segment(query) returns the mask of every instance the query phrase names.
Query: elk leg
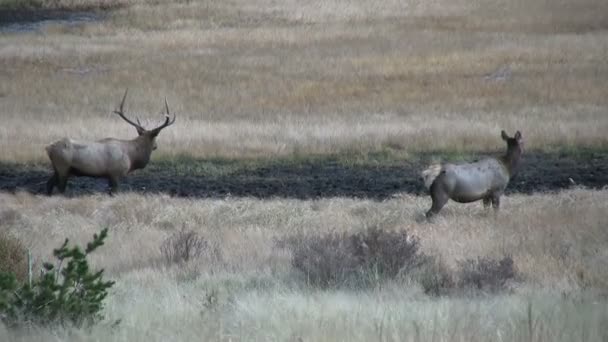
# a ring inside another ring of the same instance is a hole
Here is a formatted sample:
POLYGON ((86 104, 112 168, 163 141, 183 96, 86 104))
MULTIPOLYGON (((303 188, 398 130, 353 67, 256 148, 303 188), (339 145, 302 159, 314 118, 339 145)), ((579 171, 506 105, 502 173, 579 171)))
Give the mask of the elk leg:
POLYGON ((485 197, 481 200, 483 200, 483 207, 486 209, 490 207, 492 201, 492 197, 490 196, 486 197, 485 197))
POLYGON ((436 181, 431 187, 430 191, 432 200, 432 204, 431 208, 427 211, 426 216, 428 220, 433 216, 437 214, 449 200, 449 196, 444 190, 440 188, 439 184, 436 181))
POLYGON ((118 179, 119 178, 110 176, 109 178, 108 176, 109 195, 112 196, 115 194, 118 189, 118 179))
POLYGON ((500 194, 494 194, 491 199, 492 205, 493 208, 496 213, 499 209, 500 205, 500 194))
POLYGON ((62 177, 58 175, 58 182, 57 180, 58 185, 57 185, 60 192, 61 193, 63 194, 65 191, 67 185, 68 177, 69 176, 66 176, 62 177))
POLYGON ((54 188, 57 184, 58 180, 58 176, 57 172, 54 172, 47 182, 46 188, 47 192, 47 195, 51 196, 54 188))

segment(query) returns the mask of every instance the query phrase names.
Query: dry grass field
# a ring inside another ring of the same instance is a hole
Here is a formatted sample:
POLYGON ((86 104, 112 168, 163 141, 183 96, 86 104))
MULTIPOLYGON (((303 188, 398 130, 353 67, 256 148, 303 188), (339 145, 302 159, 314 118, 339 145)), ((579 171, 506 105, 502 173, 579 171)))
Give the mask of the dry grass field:
MULTIPOLYGON (((333 0, 296 2, 292 0, 170 1, 117 0, 105 2, 97 20, 74 24, 50 23, 35 31, 14 32, 0 21, 0 165, 47 165, 44 145, 67 135, 77 139, 132 138, 137 132, 112 113, 127 87, 126 112, 149 126, 161 123, 164 97, 178 117, 175 125, 161 132, 151 163, 213 158, 250 161, 293 157, 383 153, 401 160, 424 153, 483 153, 504 149, 499 130, 522 130, 528 151, 601 151, 608 149, 608 2, 599 0, 474 0, 397 1, 333 0)), ((402 193, 383 200, 328 196, 315 199, 234 197, 180 198, 162 194, 121 193, 113 198, 103 194, 48 197, 24 192, 0 192, 0 233, 15 236, 32 251, 38 267, 66 237, 83 244, 103 227, 110 227, 108 242, 92 257, 92 265, 105 268, 107 277, 117 282, 108 295, 103 322, 90 330, 37 328, 17 332, 0 325, 0 341, 371 341, 606 341, 608 337, 608 189, 573 188, 551 193, 505 195, 499 215, 485 213, 480 203, 465 205, 449 203, 433 223, 420 220, 431 199, 402 193), (420 239, 422 253, 439 257, 451 271, 464 259, 512 257, 519 277, 502 293, 434 297, 426 295, 414 276, 394 279, 368 289, 320 289, 308 285, 291 262, 292 251, 278 242, 297 235, 312 236, 333 232, 359 232, 369 227, 403 230, 420 239), (160 247, 167 237, 183 228, 196 231, 214 250, 182 265, 166 265, 160 247)), ((100 1, 88 0, 28 1, 39 11, 97 11, 100 1)), ((0 6, 15 7, 16 1, 0 0, 0 6)), ((222 177, 231 174, 217 166, 222 177)))
MULTIPOLYGON (((429 203, 425 198, 404 196, 382 202, 336 198, 316 201, 235 199, 217 200, 193 200, 125 194, 113 198, 103 195, 67 199, 59 197, 47 198, 26 194, 0 195, 2 226, 34 250, 36 260, 49 260, 51 246, 58 245, 67 236, 80 243, 86 242, 100 227, 111 226, 108 243, 92 258, 93 265, 106 268, 107 276, 118 281, 108 298, 106 314, 108 322, 95 328, 91 335, 85 332, 58 332, 57 340, 133 341, 177 339, 234 340, 313 341, 370 340, 501 340, 514 341, 528 340, 528 305, 532 305, 533 341, 601 341, 607 337, 605 327, 608 317, 605 295, 608 287, 607 253, 608 193, 574 189, 555 195, 512 196, 506 199, 503 211, 496 217, 485 215, 480 205, 450 205, 435 223, 421 224, 417 222, 429 203), (359 231, 370 225, 385 229, 403 229, 419 237, 425 253, 440 255, 450 268, 464 258, 512 256, 522 279, 513 284, 513 293, 475 298, 451 297, 436 299, 424 295, 418 285, 404 280, 390 282, 383 287, 362 291, 310 289, 298 282, 297 272, 290 263, 290 250, 282 248, 275 242, 296 234, 316 235, 332 231, 359 231), (160 247, 167 236, 185 227, 196 232, 214 246, 214 252, 180 267, 165 265, 160 247), (111 328, 111 322, 122 318, 120 328, 111 328)), ((48 331, 30 331, 23 334, 0 331, 0 335, 25 341, 48 340, 48 331)))
MULTIPOLYGON (((190 154, 199 157, 269 157, 294 153, 337 153, 347 151, 373 151, 486 150, 500 147, 499 131, 521 129, 530 149, 573 147, 606 147, 608 55, 607 21, 608 5, 599 0, 583 0, 573 4, 556 0, 512 1, 339 1, 285 2, 236 0, 229 2, 195 1, 171 1, 156 4, 140 1, 124 1, 129 5, 112 12, 106 20, 69 26, 48 24, 39 32, 0 35, 0 102, 3 118, 0 151, 3 160, 18 161, 44 160, 43 145, 66 135, 78 138, 133 137, 135 131, 111 113, 127 86, 131 90, 126 110, 151 125, 159 121, 165 95, 178 118, 176 125, 162 134, 158 155, 190 154), (495 70, 504 77, 492 77, 495 70)), ((62 2, 87 5, 93 1, 62 2)))

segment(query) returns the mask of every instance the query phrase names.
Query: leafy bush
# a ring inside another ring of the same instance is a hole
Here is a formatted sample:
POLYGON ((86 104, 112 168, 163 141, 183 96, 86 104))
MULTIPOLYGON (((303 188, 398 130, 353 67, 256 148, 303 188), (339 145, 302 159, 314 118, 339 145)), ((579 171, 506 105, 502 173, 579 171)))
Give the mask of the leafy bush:
POLYGON ((404 231, 386 231, 374 227, 359 233, 331 233, 324 236, 300 236, 293 239, 289 242, 293 251, 292 265, 306 276, 309 284, 323 288, 345 286, 368 286, 383 280, 392 278, 416 268, 424 259, 418 254, 419 242, 404 231))
POLYGON ((509 255, 499 260, 495 260, 488 258, 469 259, 461 263, 459 273, 459 282, 458 287, 461 289, 471 289, 494 293, 506 290, 508 281, 514 279, 516 274, 513 260, 509 255))
POLYGON ((22 282, 26 280, 27 276, 27 251, 18 239, 14 238, 5 231, 0 231, 0 272, 8 272, 13 273, 18 281, 22 282))
POLYGON ((168 263, 175 263, 186 262, 197 257, 201 256, 208 247, 207 241, 201 237, 194 231, 183 229, 167 238, 162 244, 160 248, 162 254, 167 262, 168 263))
POLYGON ((107 236, 107 228, 101 231, 99 235, 94 234, 92 242, 88 243, 84 252, 77 246, 68 249, 68 239, 57 249, 52 252, 58 261, 58 267, 48 263, 44 263, 45 273, 30 284, 19 285, 13 273, 0 272, 0 319, 8 326, 16 326, 32 324, 39 325, 72 324, 78 327, 92 324, 103 318, 100 313, 103 308, 103 301, 107 295, 107 290, 114 285, 114 281, 106 281, 102 280, 103 270, 92 272, 85 257, 104 244, 104 240, 107 236))

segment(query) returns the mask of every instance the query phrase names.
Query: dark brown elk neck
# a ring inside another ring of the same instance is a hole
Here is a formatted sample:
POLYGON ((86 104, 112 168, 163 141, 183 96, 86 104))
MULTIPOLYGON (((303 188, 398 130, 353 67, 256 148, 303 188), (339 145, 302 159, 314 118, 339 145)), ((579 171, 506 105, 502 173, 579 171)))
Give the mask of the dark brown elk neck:
POLYGON ((521 149, 518 147, 509 147, 505 155, 500 158, 503 163, 506 167, 510 176, 513 176, 517 171, 520 162, 521 156, 521 149))
POLYGON ((140 136, 126 143, 129 145, 127 149, 131 165, 130 166, 130 171, 143 168, 148 164, 152 151, 152 142, 146 136, 140 136))

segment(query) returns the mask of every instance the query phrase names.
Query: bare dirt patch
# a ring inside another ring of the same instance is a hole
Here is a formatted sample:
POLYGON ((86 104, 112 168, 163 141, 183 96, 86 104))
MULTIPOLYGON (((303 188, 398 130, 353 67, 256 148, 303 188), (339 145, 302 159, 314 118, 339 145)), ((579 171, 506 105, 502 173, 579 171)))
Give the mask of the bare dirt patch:
MULTIPOLYGON (((140 193, 164 193, 179 197, 220 198, 232 196, 241 197, 268 198, 276 197, 305 199, 335 197, 371 198, 381 200, 400 193, 425 194, 426 190, 419 176, 421 170, 429 164, 429 159, 438 156, 429 154, 406 160, 368 160, 357 163, 348 163, 337 157, 315 159, 262 161, 251 163, 235 160, 207 160, 193 159, 153 162, 146 169, 135 172, 121 182, 121 190, 140 193)), ((608 153, 598 152, 580 154, 570 153, 550 153, 532 152, 525 156, 520 171, 512 180, 505 193, 532 193, 562 190, 576 185, 600 189, 608 184, 608 153)), ((0 167, 0 190, 11 192, 22 190, 34 193, 43 193, 46 181, 50 175, 49 166, 42 164, 27 165, 2 163, 0 167)), ((67 196, 75 196, 107 191, 107 181, 102 179, 71 178, 68 185, 67 196)), ((459 159, 472 160, 476 158, 460 157, 459 159)), ((447 157, 443 160, 456 159, 447 157)))
POLYGON ((0 10, 0 32, 8 33, 9 32, 23 32, 36 31, 49 24, 54 24, 70 26, 96 21, 102 19, 102 14, 91 11, 73 11, 48 9, 50 10, 0 10))

